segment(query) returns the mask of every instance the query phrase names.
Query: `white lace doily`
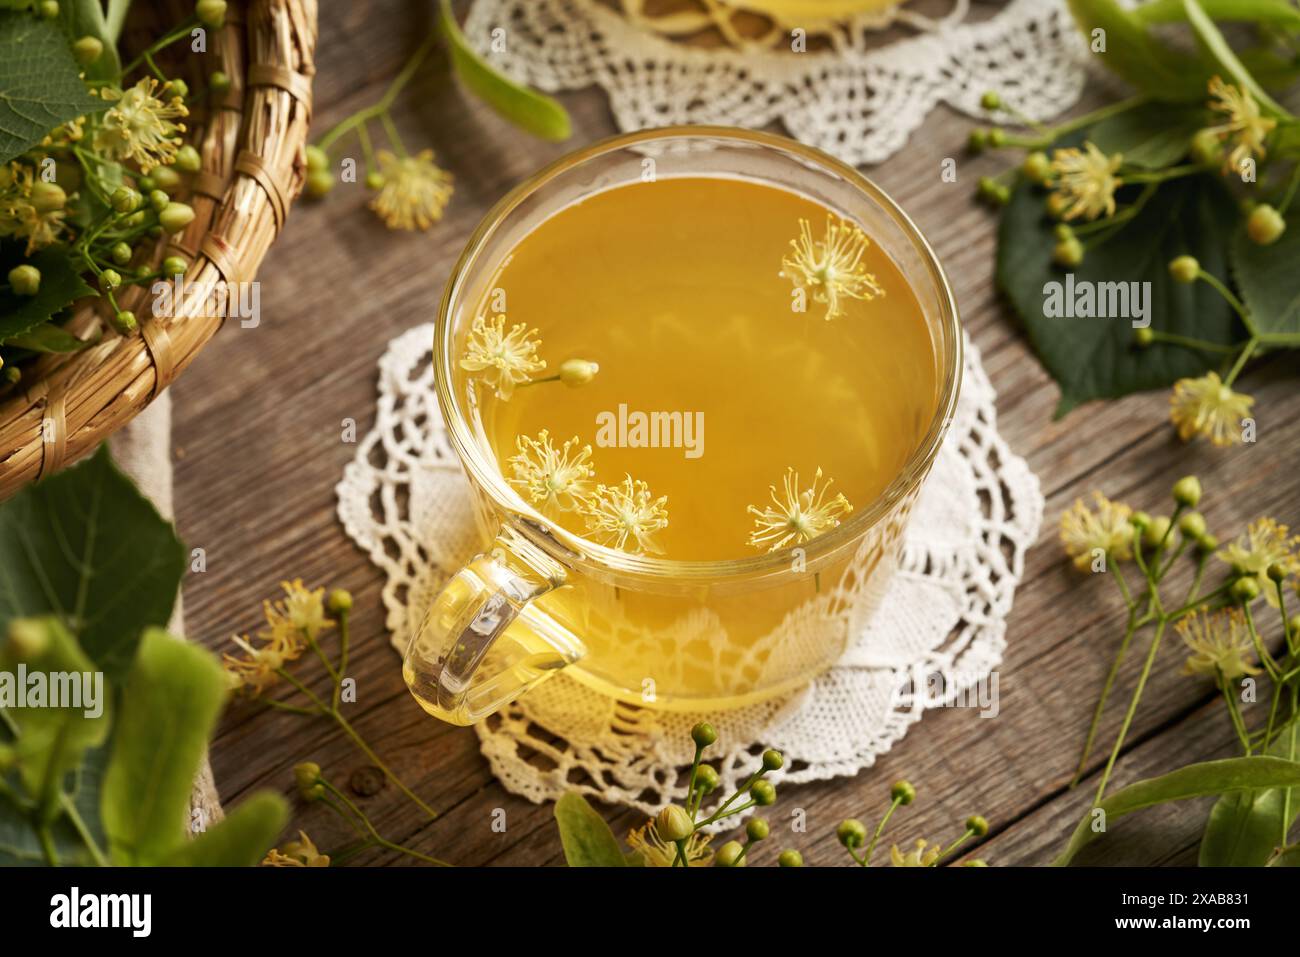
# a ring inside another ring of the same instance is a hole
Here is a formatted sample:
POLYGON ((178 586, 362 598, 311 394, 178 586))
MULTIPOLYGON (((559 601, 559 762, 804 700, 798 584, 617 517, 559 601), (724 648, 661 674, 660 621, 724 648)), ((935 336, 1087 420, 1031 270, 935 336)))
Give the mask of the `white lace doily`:
POLYGON ((825 51, 703 49, 687 46, 636 25, 619 12, 591 0, 475 0, 464 32, 485 57, 514 78, 550 92, 599 85, 608 95, 615 120, 623 131, 676 124, 721 124, 760 128, 779 120, 790 135, 855 165, 880 162, 897 151, 941 102, 974 116, 987 116, 978 103, 984 91, 995 90, 1024 113, 1040 121, 1052 118, 1075 104, 1082 90, 1087 50, 1063 0, 1012 0, 996 15, 982 19, 971 15, 969 0, 954 0, 949 15, 934 20, 920 17, 901 7, 862 22, 825 51), (908 35, 885 43, 876 28, 897 22, 908 35))
MULTIPOLYGON (((719 730, 720 744, 711 750, 727 793, 754 766, 754 755, 767 746, 781 749, 789 760, 775 779, 798 782, 855 774, 898 741, 925 709, 957 703, 1000 662, 1006 623, 1026 551, 1036 538, 1044 507, 1037 479, 1023 460, 1010 452, 996 429, 995 396, 973 344, 967 343, 964 385, 951 432, 921 493, 905 537, 899 570, 888 587, 882 609, 838 664, 800 692, 775 701, 708 715, 647 710, 606 698, 561 672, 476 728, 493 772, 509 790, 540 803, 573 788, 606 801, 633 805, 649 813, 684 793, 677 769, 691 761, 690 726, 707 717, 719 730)), ((380 361, 377 418, 337 487, 339 515, 348 533, 387 575, 383 595, 392 642, 400 654, 442 581, 482 547, 474 522, 467 480, 451 447, 433 389, 431 363, 432 325, 427 323, 396 338, 380 361)))

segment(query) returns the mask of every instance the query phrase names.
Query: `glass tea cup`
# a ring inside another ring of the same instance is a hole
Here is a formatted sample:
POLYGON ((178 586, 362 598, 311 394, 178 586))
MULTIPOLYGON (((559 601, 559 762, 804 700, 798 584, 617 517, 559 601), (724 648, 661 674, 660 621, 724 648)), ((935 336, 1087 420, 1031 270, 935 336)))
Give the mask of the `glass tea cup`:
POLYGON ((834 663, 874 613, 895 567, 905 526, 921 484, 932 466, 955 408, 962 370, 962 337, 954 296, 935 254, 911 221, 880 189, 852 168, 812 148, 779 136, 734 128, 674 127, 613 137, 568 155, 515 188, 490 211, 470 239, 447 285, 436 322, 433 361, 436 389, 449 434, 469 479, 485 550, 464 565, 437 595, 406 650, 403 673, 409 688, 426 712, 454 724, 473 724, 562 669, 606 695, 645 707, 698 711, 737 707, 794 690, 834 663), (502 262, 541 222, 595 192, 642 180, 649 161, 663 175, 739 178, 802 194, 862 227, 898 268, 917 300, 934 348, 934 413, 916 448, 884 491, 830 530, 802 546, 734 560, 684 561, 630 554, 586 540, 543 517, 503 477, 485 436, 473 392, 457 390, 457 332, 468 326, 502 262))

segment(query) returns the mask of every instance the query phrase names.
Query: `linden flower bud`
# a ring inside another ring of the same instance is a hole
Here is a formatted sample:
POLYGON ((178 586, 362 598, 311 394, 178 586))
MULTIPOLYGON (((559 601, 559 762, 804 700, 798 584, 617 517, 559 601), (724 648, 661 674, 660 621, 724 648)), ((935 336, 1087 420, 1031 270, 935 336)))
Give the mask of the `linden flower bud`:
POLYGON ((1248 604, 1257 598, 1260 593, 1260 585, 1255 577, 1244 577, 1236 580, 1230 588, 1230 593, 1233 599, 1242 604, 1248 604))
POLYGON ((986 867, 988 866, 987 862, 981 859, 969 859, 971 860, 964 861, 961 866, 966 867, 986 867))
POLYGON ((1040 185, 1045 184, 1050 180, 1052 171, 1050 158, 1044 151, 1034 151, 1027 155, 1022 165, 1022 173, 1031 181, 1040 185))
POLYGON ((1054 227, 1053 232, 1057 241, 1064 241, 1075 237, 1075 233, 1073 227, 1067 223, 1057 223, 1054 227))
POLYGON ((1131 515, 1129 521, 1136 528, 1140 530, 1149 527, 1152 521, 1150 514, 1144 511, 1137 511, 1131 515))
POLYGON ((57 0, 43 0, 39 5, 39 11, 41 16, 46 19, 54 19, 59 16, 60 10, 57 0))
POLYGON ((328 611, 332 616, 336 617, 350 611, 353 605, 353 599, 350 593, 343 589, 334 589, 328 594, 326 606, 328 611))
POLYGON ((109 256, 116 265, 123 266, 128 265, 133 255, 133 251, 130 245, 123 241, 119 241, 112 246, 109 251, 109 256))
POLYGON ((162 274, 168 277, 172 277, 180 275, 184 275, 188 268, 189 263, 184 257, 172 255, 165 258, 161 264, 162 274))
POLYGON ((705 794, 709 794, 719 786, 720 780, 717 772, 711 765, 702 765, 697 769, 696 780, 696 788, 705 794))
POLYGON ((1211 129, 1202 129, 1192 137, 1190 150, 1192 158, 1198 165, 1209 166, 1219 166, 1222 161, 1222 145, 1216 132, 1211 129))
POLYGON ((325 150, 316 145, 310 145, 305 148, 305 157, 308 170, 322 170, 329 168, 329 160, 328 155, 325 150))
POLYGON ((974 836, 981 837, 987 835, 989 828, 988 821, 983 817, 978 815, 974 815, 966 819, 965 826, 966 830, 970 831, 974 836))
POLYGON ((306 180, 305 189, 306 194, 309 198, 316 199, 322 198, 334 188, 334 179, 332 174, 327 168, 318 170, 309 170, 306 180))
POLYGON ((166 232, 172 234, 179 233, 194 220, 195 216, 194 210, 185 203, 169 202, 159 213, 159 223, 166 232))
POLYGON ((67 198, 65 191, 56 183, 39 180, 32 185, 30 197, 31 204, 38 213, 47 213, 64 208, 67 198))
POLYGON ((8 632, 9 647, 16 658, 23 661, 31 661, 45 652, 49 645, 49 634, 34 620, 16 619, 11 622, 8 632))
POLYGON ((1187 513, 1180 518, 1179 529, 1183 536, 1190 540, 1199 542, 1207 532, 1205 518, 1198 512, 1193 511, 1187 513))
POLYGON ((890 794, 891 800, 896 801, 901 805, 909 805, 915 799, 916 793, 914 786, 909 782, 905 780, 900 780, 891 785, 890 794))
POLYGON ((840 823, 836 830, 837 837, 841 844, 847 848, 852 849, 862 846, 866 840, 867 834, 865 825, 858 819, 846 819, 840 823))
POLYGON ((776 791, 775 787, 772 783, 765 780, 758 780, 750 787, 750 793, 755 802, 759 806, 769 806, 775 803, 776 797, 776 791))
POLYGON ((691 734, 692 739, 697 746, 701 748, 708 747, 717 741, 717 734, 712 725, 706 722, 701 722, 692 727, 691 734))
POLYGON ((178 149, 174 166, 181 171, 187 173, 198 172, 203 164, 200 154, 192 145, 186 144, 178 149))
POLYGON ((688 813, 681 807, 677 805, 669 805, 660 811, 655 820, 655 830, 659 837, 665 841, 672 842, 686 840, 694 831, 694 825, 688 813))
POLYGON ((120 310, 113 314, 112 323, 115 329, 123 335, 129 335, 133 333, 137 330, 138 326, 137 320, 134 313, 129 310, 120 310))
POLYGON ((983 151, 988 145, 988 140, 987 131, 980 128, 976 128, 969 134, 967 145, 969 151, 977 154, 983 151))
POLYGON ((983 109, 989 111, 999 110, 1003 104, 998 93, 994 91, 987 91, 981 96, 980 104, 983 109))
POLYGON ((384 186, 386 182, 385 176, 377 171, 372 171, 366 174, 365 184, 368 189, 375 191, 381 190, 384 186))
POLYGON ((1148 327, 1142 327, 1135 330, 1133 336, 1135 345, 1139 348, 1147 348, 1155 342, 1155 333, 1148 327))
POLYGON ((223 71, 215 71, 209 75, 209 86, 212 93, 220 95, 226 93, 231 87, 231 81, 228 75, 223 71))
POLYGON ((1173 500, 1179 505, 1192 508, 1196 507, 1202 495, 1202 489, 1201 484, 1196 476, 1185 476, 1175 483, 1172 490, 1173 500))
POLYGON ((780 751, 773 749, 765 750, 762 756, 762 763, 764 770, 769 771, 779 770, 784 765, 784 759, 783 755, 780 751))
POLYGON ((1143 543, 1150 547, 1160 547, 1165 541, 1171 526, 1171 519, 1165 516, 1159 516, 1152 519, 1143 534, 1143 543))
POLYGON ((309 801, 317 800, 325 794, 325 789, 321 781, 321 768, 316 762, 302 762, 294 766, 293 771, 296 785, 303 798, 309 801))
POLYGON ((1294 635, 1300 634, 1300 614, 1293 615, 1288 621, 1287 624, 1288 633, 1294 635))
POLYGON ((168 86, 171 93, 184 99, 188 98, 189 94, 188 84, 182 79, 176 78, 168 81, 168 86))
POLYGON ((98 38, 88 35, 80 38, 73 43, 72 50, 75 58, 80 65, 87 67, 99 59, 103 51, 103 43, 98 38))
POLYGON ((175 190, 180 186, 181 180, 180 174, 176 170, 169 166, 160 166, 155 168, 152 175, 155 185, 158 190, 175 190))
POLYGON ((1000 128, 994 128, 989 130, 988 137, 989 143, 991 147, 998 148, 1005 146, 1007 138, 1006 131, 1000 128))
POLYGON ((144 196, 148 196, 157 186, 156 180, 151 176, 145 175, 138 178, 135 185, 144 196))
POLYGON ((115 189, 110 199, 111 206, 118 214, 126 214, 131 213, 137 209, 141 201, 141 195, 129 187, 122 186, 115 189))
POLYGON ((1200 265, 1197 259, 1189 255, 1182 255, 1172 260, 1169 264, 1169 272, 1172 278, 1179 283, 1188 284, 1196 282, 1200 275, 1200 265))
POLYGON ((161 212, 167 207, 170 202, 170 197, 163 189, 155 189, 150 192, 148 197, 150 206, 157 212, 161 212))
POLYGON ((1266 204, 1260 204, 1251 213, 1247 221, 1247 233, 1252 242, 1258 245, 1269 245, 1280 239, 1287 227, 1286 221, 1274 207, 1266 204))
POLYGON ((20 296, 35 296, 39 290, 41 279, 41 273, 36 267, 26 264, 13 267, 7 274, 8 281, 14 293, 20 296))
POLYGON ((1267 577, 1274 583, 1282 583, 1288 576, 1288 569, 1280 563, 1274 562, 1269 565, 1266 570, 1267 577))
POLYGON ((121 285, 122 279, 121 275, 116 271, 112 269, 106 269, 100 274, 98 282, 101 289, 105 291, 112 291, 116 289, 121 285))
POLYGON ((724 867, 745 866, 745 859, 742 855, 744 849, 740 843, 734 840, 726 843, 719 848, 714 856, 714 866, 724 867))
POLYGON ((223 26, 227 9, 226 0, 198 0, 195 6, 195 14, 197 18, 203 25, 213 29, 217 29, 223 26))
POLYGON ((1057 244, 1053 251, 1053 262, 1060 266, 1067 268, 1075 268, 1083 263, 1085 252, 1082 243, 1076 238, 1070 238, 1057 244))
POLYGON ((767 839, 770 833, 770 827, 768 822, 762 818, 754 817, 747 822, 746 829, 747 837, 752 841, 761 841, 767 839))
POLYGON ((582 386, 592 381, 599 370, 598 363, 580 359, 569 359, 562 363, 559 369, 560 380, 566 385, 572 387, 582 386))
POLYGON ((1199 552, 1203 554, 1210 554, 1217 550, 1219 543, 1218 539, 1212 534, 1206 533, 1199 538, 1196 543, 1196 547, 1199 552))
POLYGON ((801 853, 793 849, 788 849, 781 852, 778 858, 778 865, 781 867, 802 867, 804 863, 801 853))

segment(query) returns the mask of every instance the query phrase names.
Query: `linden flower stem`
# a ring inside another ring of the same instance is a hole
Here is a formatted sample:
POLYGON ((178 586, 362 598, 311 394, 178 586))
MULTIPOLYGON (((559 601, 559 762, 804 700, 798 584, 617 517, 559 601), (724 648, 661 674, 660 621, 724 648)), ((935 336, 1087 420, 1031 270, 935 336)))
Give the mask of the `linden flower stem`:
POLYGON ((1105 706, 1129 647, 1137 629, 1137 605, 1128 596, 1128 587, 1114 563, 1110 563, 1116 578, 1120 583, 1129 607, 1127 624, 1124 636, 1106 677, 1092 717, 1076 772, 1069 784, 1070 789, 1076 787, 1084 776, 1087 762, 1097 735, 1105 706))
POLYGON ((891 801, 890 806, 882 816, 865 851, 859 863, 864 867, 868 866, 875 847, 880 839, 891 816, 901 803, 899 799, 895 798, 891 801))
MULTIPOLYGON (((397 96, 409 82, 435 43, 437 34, 436 30, 430 33, 409 59, 381 97, 379 101, 346 117, 325 133, 317 143, 320 148, 327 151, 343 135, 375 118, 385 119, 397 96)), ((405 155, 398 140, 394 140, 394 145, 399 153, 405 155)))
POLYGON ((1222 670, 1216 666, 1218 681, 1235 731, 1248 758, 1252 753, 1252 746, 1234 695, 1229 690, 1228 683, 1224 677, 1222 670))
POLYGON ((1233 354, 1242 346, 1238 345, 1230 346, 1152 329, 1151 333, 1154 341, 1191 348, 1199 351, 1222 354, 1233 354))
POLYGON ((167 78, 158 71, 152 60, 152 55, 161 51, 176 41, 191 35, 192 31, 199 24, 197 17, 192 16, 181 24, 146 48, 121 71, 124 76, 136 69, 143 63, 148 63, 157 72, 160 79, 165 81, 167 78))
POLYGON ((1162 615, 1158 621, 1144 665, 1120 730, 1102 775, 1094 801, 1094 806, 1099 806, 1103 799, 1106 786, 1123 746, 1124 741, 1137 709, 1139 701, 1152 668, 1156 654, 1162 639, 1168 620, 1162 615))
POLYGON ((377 831, 366 815, 342 792, 326 779, 322 777, 319 782, 358 819, 368 832, 375 843, 389 850, 404 854, 433 865, 446 867, 450 865, 446 862, 406 847, 394 843, 382 837, 377 831))
POLYGON ((1225 387, 1230 388, 1259 344, 1259 337, 1253 337, 1242 350, 1233 367, 1223 381, 1225 387))
POLYGON ((1058 125, 1046 128, 1041 136, 1034 138, 1008 136, 1007 144, 1032 149, 1040 149, 1053 145, 1060 137, 1092 125, 1100 121, 1136 108, 1150 101, 1147 96, 1135 96, 1106 106, 1058 125))
POLYGON ((1262 639, 1257 630, 1249 604, 1247 602, 1243 607, 1248 628, 1255 650, 1271 679, 1275 682, 1280 681, 1281 669, 1273 659, 1264 645, 1262 639))

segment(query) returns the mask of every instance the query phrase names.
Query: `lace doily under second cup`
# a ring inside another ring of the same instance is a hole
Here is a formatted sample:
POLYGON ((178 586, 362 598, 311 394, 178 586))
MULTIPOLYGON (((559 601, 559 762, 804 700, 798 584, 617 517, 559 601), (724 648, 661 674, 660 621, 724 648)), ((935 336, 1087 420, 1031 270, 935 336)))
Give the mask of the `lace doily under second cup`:
MULTIPOLYGON (((689 727, 707 717, 720 733, 712 752, 726 793, 751 769, 756 748, 777 747, 787 755, 786 767, 774 777, 793 783, 855 774, 889 749, 928 708, 977 703, 970 689, 996 687, 987 680, 1002 658, 1006 623, 1026 551, 1036 538, 1044 507, 1037 478, 1007 446, 996 430, 995 396, 973 344, 967 342, 964 386, 951 431, 917 502, 904 541, 900 569, 888 586, 880 613, 862 630, 839 663, 796 694, 737 710, 707 715, 649 710, 606 698, 561 672, 477 727, 483 753, 503 786, 538 803, 571 790, 652 813, 665 802, 685 797, 678 770, 692 760, 689 727)), ((377 418, 337 486, 339 515, 348 533, 387 575, 383 596, 393 645, 400 655, 442 581, 483 546, 475 528, 468 484, 450 444, 433 389, 430 351, 434 327, 428 323, 397 337, 380 361, 377 418)))
POLYGON ((852 28, 841 31, 831 49, 795 53, 788 49, 703 49, 671 40, 669 24, 659 24, 634 0, 622 0, 619 11, 597 0, 475 0, 463 29, 472 44, 499 69, 547 92, 598 85, 608 96, 615 121, 625 131, 677 124, 720 124, 760 128, 779 121, 790 135, 854 165, 881 162, 899 149, 940 103, 976 117, 987 117, 979 102, 985 91, 996 90, 1022 113, 1044 122, 1075 105, 1083 89, 1087 49, 1064 0, 1012 0, 990 17, 973 12, 969 0, 952 0, 944 16, 924 18, 905 3, 856 20, 852 28), (879 31, 896 23, 900 36, 879 31))

